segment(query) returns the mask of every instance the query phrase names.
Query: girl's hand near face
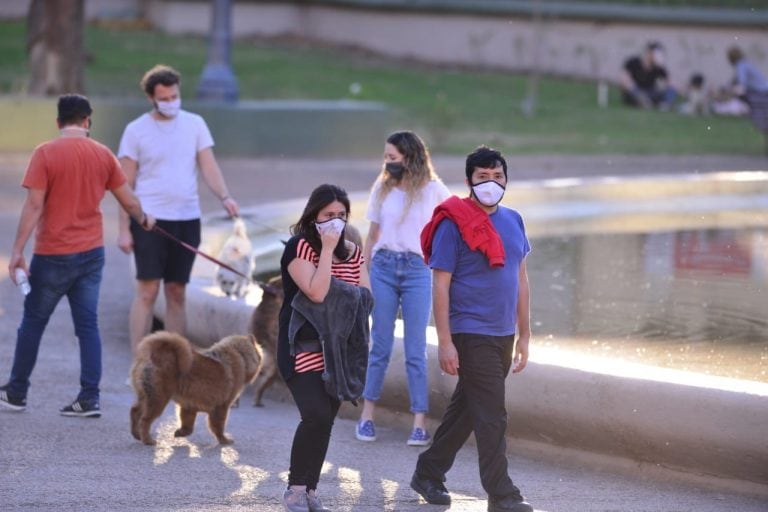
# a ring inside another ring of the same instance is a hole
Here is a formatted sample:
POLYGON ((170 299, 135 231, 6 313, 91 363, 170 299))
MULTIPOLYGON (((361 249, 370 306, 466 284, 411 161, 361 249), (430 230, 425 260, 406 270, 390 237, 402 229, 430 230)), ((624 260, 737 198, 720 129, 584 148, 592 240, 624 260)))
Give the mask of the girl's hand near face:
POLYGON ((327 249, 333 251, 337 245, 339 240, 341 236, 342 231, 338 231, 335 229, 327 229, 320 233, 320 237, 323 251, 327 249))
POLYGON ((320 237, 322 247, 322 251, 330 250, 333 251, 337 245, 344 229, 346 225, 345 219, 339 216, 337 216, 325 221, 318 220, 315 225, 320 237))

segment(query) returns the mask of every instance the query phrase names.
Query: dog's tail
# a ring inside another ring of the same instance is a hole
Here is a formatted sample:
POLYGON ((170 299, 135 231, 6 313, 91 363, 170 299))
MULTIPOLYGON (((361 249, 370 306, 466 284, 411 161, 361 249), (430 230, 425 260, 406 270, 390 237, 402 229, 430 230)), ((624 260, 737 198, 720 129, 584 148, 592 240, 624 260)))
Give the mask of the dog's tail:
POLYGON ((164 331, 158 331, 144 338, 140 344, 138 350, 147 354, 152 362, 156 367, 170 369, 174 370, 180 374, 187 374, 191 370, 194 350, 187 339, 175 333, 164 331))

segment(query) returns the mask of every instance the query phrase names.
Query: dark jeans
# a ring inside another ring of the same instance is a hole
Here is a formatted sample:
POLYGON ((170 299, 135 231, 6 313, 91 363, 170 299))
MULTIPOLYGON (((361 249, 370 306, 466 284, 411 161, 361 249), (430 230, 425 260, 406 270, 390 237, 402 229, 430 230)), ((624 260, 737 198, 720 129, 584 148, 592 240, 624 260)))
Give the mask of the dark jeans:
POLYGON ((31 292, 25 297, 23 318, 17 333, 17 339, 8 392, 12 396, 26 397, 30 382, 30 377, 37 359, 41 338, 54 309, 64 295, 68 297, 76 335, 79 341, 81 370, 80 377, 81 389, 77 399, 87 401, 99 399, 99 385, 102 371, 101 360, 101 343, 97 319, 97 307, 103 266, 105 261, 103 246, 85 252, 65 255, 33 255, 30 266, 30 278, 31 292))
POLYGON ((451 468, 457 453, 474 431, 478 451, 481 482, 489 496, 500 498, 519 493, 507 473, 506 440, 507 416, 505 406, 505 379, 511 367, 514 336, 492 336, 473 334, 453 334, 452 338, 459 357, 459 371, 458 382, 440 425, 435 433, 432 445, 419 456, 415 472, 422 478, 444 482, 447 471, 451 468))
POLYGON ((673 87, 668 87, 663 89, 642 89, 638 88, 634 90, 622 90, 622 96, 624 103, 631 106, 648 107, 670 107, 678 97, 677 93, 673 87))
POLYGON ((296 373, 287 383, 301 416, 301 420, 296 430, 291 451, 290 466, 288 485, 306 485, 308 489, 316 489, 329 444, 332 427, 340 406, 341 402, 326 393, 322 379, 322 372, 296 373))

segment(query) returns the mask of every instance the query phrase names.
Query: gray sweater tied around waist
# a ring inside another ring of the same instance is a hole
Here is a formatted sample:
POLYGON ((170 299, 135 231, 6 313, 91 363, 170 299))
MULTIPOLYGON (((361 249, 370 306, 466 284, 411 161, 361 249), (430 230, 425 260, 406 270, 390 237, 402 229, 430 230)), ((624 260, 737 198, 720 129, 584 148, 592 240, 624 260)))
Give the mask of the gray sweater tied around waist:
POLYGON ((295 341, 296 335, 304 324, 309 322, 319 334, 324 360, 325 369, 322 376, 327 393, 341 401, 350 401, 356 405, 363 392, 365 382, 368 359, 368 348, 370 331, 368 319, 373 307, 373 296, 367 288, 356 286, 331 276, 330 288, 322 303, 315 303, 299 290, 290 304, 293 309, 289 323, 288 336, 292 355, 295 355, 295 341))

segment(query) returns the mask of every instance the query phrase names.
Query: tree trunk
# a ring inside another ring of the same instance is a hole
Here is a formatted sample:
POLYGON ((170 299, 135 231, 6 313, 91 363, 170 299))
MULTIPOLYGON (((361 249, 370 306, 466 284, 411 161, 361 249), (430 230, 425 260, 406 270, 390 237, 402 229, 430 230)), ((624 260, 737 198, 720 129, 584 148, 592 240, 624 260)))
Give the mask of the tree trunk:
POLYGON ((66 93, 83 93, 84 60, 83 41, 84 19, 84 0, 32 0, 27 18, 27 49, 30 77, 27 89, 29 94, 38 95, 55 96, 66 93))

